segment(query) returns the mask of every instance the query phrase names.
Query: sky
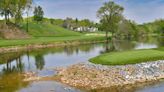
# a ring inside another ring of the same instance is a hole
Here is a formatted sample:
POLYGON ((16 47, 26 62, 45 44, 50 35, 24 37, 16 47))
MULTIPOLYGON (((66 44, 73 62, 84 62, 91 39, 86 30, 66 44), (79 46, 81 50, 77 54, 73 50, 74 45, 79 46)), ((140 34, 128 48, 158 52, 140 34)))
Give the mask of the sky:
MULTIPOLYGON (((38 5, 42 6, 45 13, 45 17, 54 18, 60 18, 64 19, 67 17, 69 17, 81 19, 89 19, 93 21, 98 21, 98 18, 96 17, 96 13, 99 8, 103 5, 103 3, 108 1, 110 0, 34 0, 35 4, 38 5)), ((115 2, 120 5, 124 7, 125 10, 124 11, 123 15, 128 19, 134 20, 135 22, 140 24, 142 23, 151 22, 157 19, 159 19, 164 18, 164 0, 112 0, 115 2)))

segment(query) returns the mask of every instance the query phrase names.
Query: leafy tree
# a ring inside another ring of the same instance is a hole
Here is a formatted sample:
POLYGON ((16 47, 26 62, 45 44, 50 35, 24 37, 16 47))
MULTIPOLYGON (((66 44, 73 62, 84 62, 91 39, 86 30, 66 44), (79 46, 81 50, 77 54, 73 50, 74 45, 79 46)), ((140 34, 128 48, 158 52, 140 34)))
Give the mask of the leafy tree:
POLYGON ((5 17, 5 21, 7 25, 9 22, 9 17, 12 16, 13 16, 13 11, 12 10, 13 6, 12 8, 13 1, 11 0, 0 0, 0 12, 1 16, 4 16, 5 17))
POLYGON ((108 37, 108 33, 110 32, 112 33, 112 37, 115 31, 116 31, 118 27, 118 23, 121 21, 122 17, 122 15, 124 8, 116 4, 112 1, 110 1, 105 3, 104 4, 97 12, 97 15, 100 19, 101 25, 102 27, 100 28, 104 28, 103 31, 106 31, 106 36, 107 42, 109 41, 108 37))
POLYGON ((8 24, 10 22, 9 18, 12 17, 16 18, 15 19, 15 24, 19 24, 21 22, 23 13, 24 11, 27 7, 27 6, 32 4, 32 0, 0 0, 0 14, 5 17, 6 24, 8 24))
POLYGON ((76 24, 77 25, 79 21, 77 17, 75 20, 76 24))
POLYGON ((89 21, 91 20, 85 19, 83 20, 81 20, 80 25, 86 27, 88 26, 89 27, 93 24, 89 21))
POLYGON ((67 17, 64 21, 62 26, 65 28, 70 29, 72 28, 70 27, 74 27, 74 23, 75 24, 72 18, 67 17))
POLYGON ((132 39, 130 38, 136 37, 138 32, 137 31, 137 27, 135 23, 129 20, 123 19, 119 24, 119 25, 118 29, 116 33, 116 37, 121 38, 132 39))
POLYGON ((43 20, 44 14, 44 12, 41 6, 37 6, 39 7, 35 7, 34 14, 34 20, 38 22, 43 20))

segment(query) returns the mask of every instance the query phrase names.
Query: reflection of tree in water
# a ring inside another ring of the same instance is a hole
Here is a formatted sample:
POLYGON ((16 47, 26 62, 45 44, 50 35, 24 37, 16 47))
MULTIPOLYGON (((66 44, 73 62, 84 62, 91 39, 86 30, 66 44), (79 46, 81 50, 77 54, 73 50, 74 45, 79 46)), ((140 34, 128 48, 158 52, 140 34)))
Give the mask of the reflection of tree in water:
POLYGON ((67 54, 67 55, 71 55, 75 53, 78 54, 80 50, 81 51, 86 52, 86 53, 90 51, 92 48, 93 50, 94 45, 86 44, 88 45, 84 45, 72 46, 65 46, 64 48, 64 52, 68 53, 67 54))
POLYGON ((0 56, 0 61, 1 59, 2 63, 6 63, 4 67, 3 66, 2 74, 7 74, 15 72, 23 72, 24 71, 24 67, 25 67, 23 62, 22 64, 22 57, 21 59, 22 52, 18 52, 20 53, 9 53, 1 55, 0 56))
POLYGON ((43 55, 39 54, 35 56, 35 64, 37 69, 42 70, 44 68, 45 62, 43 55))
POLYGON ((74 53, 74 49, 73 46, 65 46, 64 48, 64 52, 68 53, 66 54, 68 55, 72 55, 74 53))
POLYGON ((85 44, 87 45, 83 45, 79 46, 79 50, 87 53, 88 52, 90 52, 93 48, 94 50, 95 45, 93 44, 85 44))
POLYGON ((106 41, 105 46, 105 50, 101 52, 104 53, 115 51, 121 51, 133 49, 135 46, 135 45, 132 41, 126 40, 120 40, 115 39, 111 40, 111 41, 107 43, 106 41))
POLYGON ((24 70, 24 63, 22 63, 21 55, 19 54, 11 53, 13 54, 8 54, 0 56, 1 57, 3 57, 4 61, 6 61, 7 62, 3 68, 0 74, 0 92, 14 92, 20 89, 21 88, 28 86, 29 83, 28 82, 24 82, 23 79, 23 75, 22 77, 21 72, 25 71, 24 70))
POLYGON ((104 53, 111 52, 115 50, 114 40, 113 42, 113 40, 109 42, 107 41, 106 40, 105 47, 105 51, 102 52, 104 53))
POLYGON ((19 58, 16 58, 14 62, 9 61, 7 62, 5 67, 4 67, 2 71, 4 73, 2 74, 7 74, 15 72, 17 73, 25 71, 24 70, 24 66, 25 68, 24 63, 22 63, 21 59, 22 61, 21 57, 17 57, 19 58), (13 64, 14 63, 16 64, 13 64))
POLYGON ((134 48, 135 47, 135 43, 133 41, 127 40, 117 40, 113 43, 115 44, 115 48, 117 51, 121 51, 130 50, 134 48))
POLYGON ((159 47, 160 47, 164 46, 164 37, 159 37, 158 39, 158 43, 159 47))

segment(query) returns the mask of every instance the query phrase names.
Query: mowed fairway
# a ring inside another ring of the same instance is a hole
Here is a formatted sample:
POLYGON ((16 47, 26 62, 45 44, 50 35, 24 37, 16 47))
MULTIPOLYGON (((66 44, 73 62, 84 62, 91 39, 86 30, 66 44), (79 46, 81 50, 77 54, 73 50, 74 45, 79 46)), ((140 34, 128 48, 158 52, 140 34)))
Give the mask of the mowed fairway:
POLYGON ((135 51, 130 51, 118 52, 114 52, 103 54, 94 58, 93 58, 89 60, 93 63, 105 65, 121 65, 130 64, 134 64, 138 63, 151 61, 160 60, 164 59, 164 51, 160 50, 162 51, 158 50, 133 50, 135 51))
MULTIPOLYGON (((74 32, 74 31, 63 28, 59 26, 53 25, 49 23, 40 23, 30 22, 29 25, 29 30, 28 34, 32 35, 30 36, 41 37, 55 37, 53 36, 58 37, 56 36, 60 37, 63 36, 61 37, 70 36, 78 36, 82 35, 82 34, 78 32, 74 32)), ((26 23, 24 23, 22 27, 23 30, 26 30, 26 23)))

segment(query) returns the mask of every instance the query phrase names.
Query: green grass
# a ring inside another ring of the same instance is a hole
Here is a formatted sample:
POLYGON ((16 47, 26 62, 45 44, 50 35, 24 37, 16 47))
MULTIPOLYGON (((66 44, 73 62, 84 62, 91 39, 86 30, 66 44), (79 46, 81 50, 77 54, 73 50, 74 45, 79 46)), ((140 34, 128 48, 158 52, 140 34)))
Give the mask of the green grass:
POLYGON ((75 41, 85 41, 100 40, 104 40, 104 37, 100 36, 86 36, 82 35, 80 36, 73 36, 59 37, 39 37, 27 39, 13 40, 7 40, 1 39, 0 42, 0 47, 13 46, 21 45, 22 47, 22 45, 35 44, 46 44, 58 42, 62 42, 75 41))
POLYGON ((94 58, 93 58, 89 60, 93 63, 105 65, 121 65, 130 64, 134 64, 144 62, 159 60, 164 59, 164 51, 156 50, 133 50, 135 51, 130 51, 118 52, 114 52, 103 54, 94 58))
POLYGON ((164 47, 159 47, 161 48, 157 48, 157 50, 164 51, 164 47))
MULTIPOLYGON (((65 29, 59 26, 53 25, 49 23, 43 22, 44 23, 40 23, 30 22, 29 25, 29 30, 28 34, 29 34, 36 37, 55 37, 53 36, 58 37, 56 36, 60 37, 58 36, 62 37, 61 36, 63 37, 68 36, 76 36, 83 35, 81 33, 72 31, 70 30, 65 29)), ((26 25, 24 22, 21 28, 24 30, 26 30, 26 25)))
MULTIPOLYGON (((44 21, 41 23, 37 23, 33 21, 32 20, 29 24, 29 30, 28 34, 32 37, 28 39, 16 39, 8 40, 0 38, 0 47, 15 46, 20 45, 18 46, 33 44, 49 44, 57 42, 61 42, 62 44, 62 42, 75 41, 86 41, 90 40, 88 41, 97 40, 104 40, 104 37, 102 36, 87 36, 83 33, 81 33, 69 30, 56 25, 53 25, 48 22, 44 21)), ((26 23, 22 23, 21 27, 20 27, 24 32, 26 29, 26 23)), ((2 23, 1 21, 0 23, 2 23)))

